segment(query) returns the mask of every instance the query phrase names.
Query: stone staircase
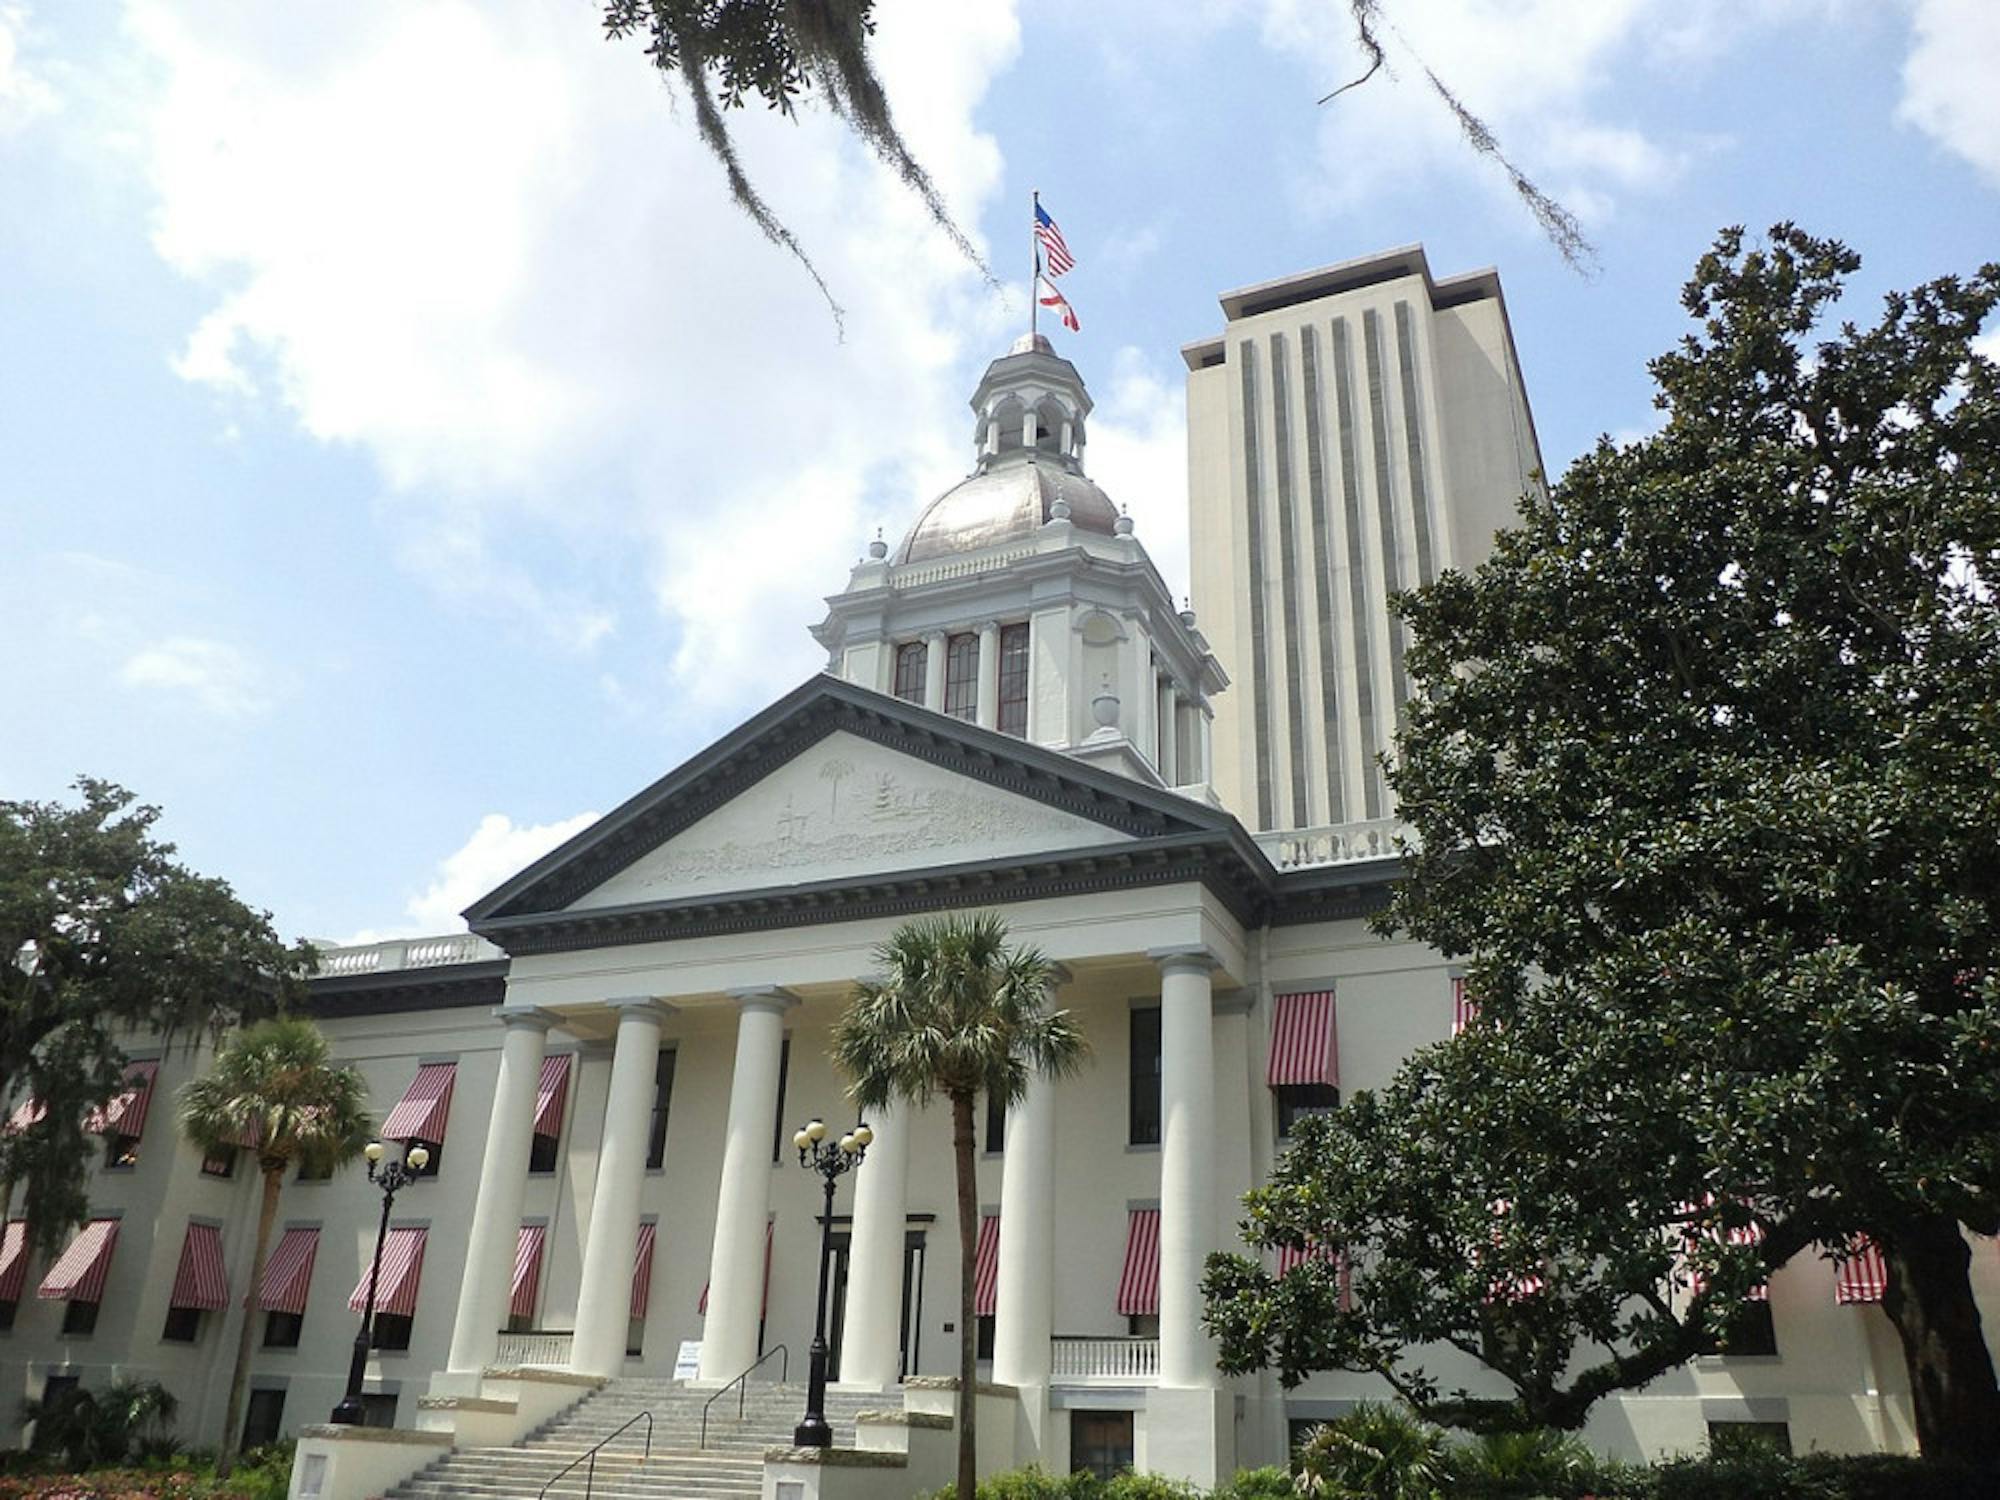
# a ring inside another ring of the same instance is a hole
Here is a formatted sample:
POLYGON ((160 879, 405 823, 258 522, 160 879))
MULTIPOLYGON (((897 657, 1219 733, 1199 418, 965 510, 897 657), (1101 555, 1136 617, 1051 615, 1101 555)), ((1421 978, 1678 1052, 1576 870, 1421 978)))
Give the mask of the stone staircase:
MULTIPOLYGON (((533 1500, 552 1476, 640 1413, 653 1413, 652 1457, 644 1462, 646 1422, 639 1421, 597 1454, 591 1500, 751 1500, 761 1492, 764 1450, 788 1445, 805 1407, 805 1387, 792 1384, 752 1384, 745 1395, 743 1417, 738 1421, 736 1390, 718 1399, 710 1409, 706 1446, 701 1446, 702 1410, 712 1391, 690 1389, 672 1379, 616 1378, 510 1448, 476 1447, 457 1449, 388 1491, 387 1500, 533 1500)), ((893 1396, 828 1392, 826 1414, 838 1447, 855 1447, 854 1414, 896 1402, 893 1396)), ((549 1490, 550 1500, 583 1500, 587 1465, 578 1464, 549 1490)))

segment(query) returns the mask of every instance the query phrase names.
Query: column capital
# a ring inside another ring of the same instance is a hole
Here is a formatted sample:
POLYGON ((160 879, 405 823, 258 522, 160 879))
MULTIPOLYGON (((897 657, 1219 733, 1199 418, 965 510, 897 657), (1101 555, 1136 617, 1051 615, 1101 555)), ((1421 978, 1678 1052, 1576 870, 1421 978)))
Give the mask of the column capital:
POLYGON ((655 1021, 664 1022, 676 1014, 676 1007, 655 997, 645 996, 628 996, 607 999, 604 1003, 607 1008, 619 1013, 622 1020, 626 1014, 650 1015, 655 1021))
POLYGON ((996 618, 980 621, 977 628, 980 633, 998 633, 1002 627, 1002 622, 996 618))
POLYGON ((802 1004, 800 998, 782 986, 768 984, 729 988, 726 992, 730 999, 736 1002, 740 1010, 766 1009, 781 1013, 802 1004))
POLYGON ((1148 950, 1146 956, 1160 968, 1163 974, 1198 972, 1209 973, 1220 967, 1220 960, 1207 945, 1198 943, 1160 947, 1148 950))
POLYGON ((922 638, 925 643, 943 643, 947 638, 947 632, 942 629, 932 629, 924 632, 922 638))
POLYGON ((555 1012, 535 1006, 503 1006, 491 1011, 492 1017, 506 1029, 533 1029, 545 1033, 553 1026, 559 1023, 560 1018, 555 1012))

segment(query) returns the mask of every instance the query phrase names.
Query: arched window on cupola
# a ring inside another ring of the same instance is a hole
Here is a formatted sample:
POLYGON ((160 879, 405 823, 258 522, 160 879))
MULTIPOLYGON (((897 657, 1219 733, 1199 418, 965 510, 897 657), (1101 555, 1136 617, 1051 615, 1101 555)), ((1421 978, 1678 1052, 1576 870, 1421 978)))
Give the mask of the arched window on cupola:
POLYGON ((1070 414, 1062 404, 1051 398, 1046 398, 1036 406, 1036 436, 1035 447, 1037 451, 1055 456, 1068 456, 1064 440, 1068 435, 1065 430, 1070 421, 1070 414))
POLYGON ((983 451, 991 455, 1020 449, 1023 445, 1024 408, 1018 399, 1010 395, 1001 398, 989 411, 983 433, 983 451))

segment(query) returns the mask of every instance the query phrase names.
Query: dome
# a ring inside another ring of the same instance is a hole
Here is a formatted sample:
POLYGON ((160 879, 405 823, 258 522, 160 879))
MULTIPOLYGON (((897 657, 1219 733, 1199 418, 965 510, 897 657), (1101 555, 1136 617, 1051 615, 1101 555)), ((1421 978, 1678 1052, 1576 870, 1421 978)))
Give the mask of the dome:
POLYGON ((968 552, 1033 536, 1050 518, 1050 508, 1058 498, 1068 503, 1073 526, 1110 537, 1119 518, 1117 509, 1099 487, 1083 475, 1054 464, 1020 460, 975 472, 929 504, 892 556, 897 565, 968 552))

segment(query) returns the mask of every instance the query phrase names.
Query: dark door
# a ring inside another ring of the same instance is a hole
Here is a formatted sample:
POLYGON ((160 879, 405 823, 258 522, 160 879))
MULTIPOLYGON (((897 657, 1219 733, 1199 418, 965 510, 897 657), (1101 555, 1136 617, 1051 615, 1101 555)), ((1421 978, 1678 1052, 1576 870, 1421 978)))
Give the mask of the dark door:
POLYGON ((906 1230, 903 1275, 903 1297, 900 1330, 901 1376, 907 1377, 919 1371, 922 1312, 923 1275, 925 1260, 925 1230, 906 1230))
POLYGON ((828 1380, 837 1380, 839 1376, 848 1270, 851 1244, 851 1232, 836 1230, 831 1237, 831 1257, 828 1294, 829 1306, 827 1310, 828 1380))

